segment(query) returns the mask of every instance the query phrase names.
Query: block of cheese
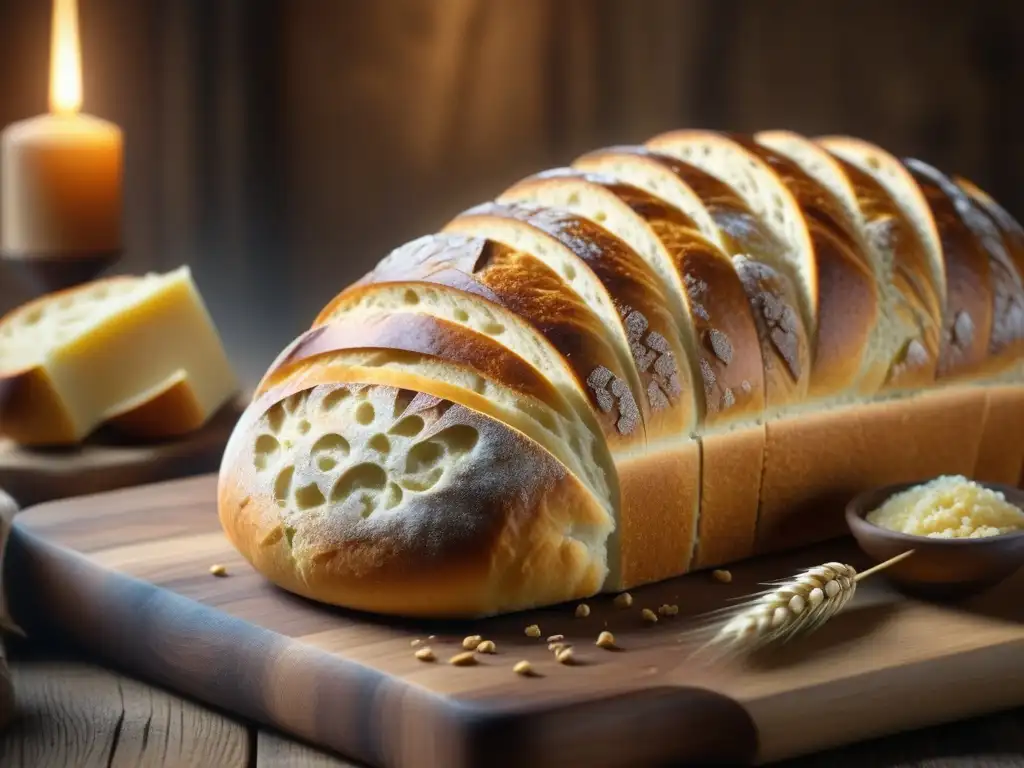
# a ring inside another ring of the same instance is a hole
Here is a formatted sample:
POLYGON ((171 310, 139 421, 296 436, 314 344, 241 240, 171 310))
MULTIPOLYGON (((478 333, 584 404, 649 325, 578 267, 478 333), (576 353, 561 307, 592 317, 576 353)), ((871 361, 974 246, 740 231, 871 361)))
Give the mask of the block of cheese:
POLYGON ((123 431, 144 438, 172 437, 199 429, 237 390, 237 381, 211 317, 187 266, 168 273, 104 279, 34 300, 0 319, 0 435, 24 445, 67 445, 79 442, 108 421, 123 431))

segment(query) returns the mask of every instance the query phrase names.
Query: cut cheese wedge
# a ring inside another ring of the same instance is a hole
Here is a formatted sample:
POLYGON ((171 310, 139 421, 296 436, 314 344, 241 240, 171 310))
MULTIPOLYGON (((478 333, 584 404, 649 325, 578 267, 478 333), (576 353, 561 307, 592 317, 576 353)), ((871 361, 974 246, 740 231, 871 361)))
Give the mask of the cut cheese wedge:
POLYGON ((237 382, 214 324, 186 266, 167 274, 111 278, 41 298, 14 311, 0 321, 0 434, 26 445, 77 444, 106 421, 140 437, 159 438, 185 434, 202 426, 237 390, 237 382))

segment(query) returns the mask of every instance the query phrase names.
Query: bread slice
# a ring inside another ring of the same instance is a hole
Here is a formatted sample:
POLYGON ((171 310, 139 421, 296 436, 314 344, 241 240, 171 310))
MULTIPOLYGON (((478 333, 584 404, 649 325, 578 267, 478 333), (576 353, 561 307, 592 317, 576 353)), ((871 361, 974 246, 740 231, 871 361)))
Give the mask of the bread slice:
POLYGON ((149 275, 139 278, 111 278, 36 299, 0 319, 0 387, 5 393, 0 406, 0 434, 26 445, 64 445, 78 443, 104 422, 115 419, 123 428, 145 437, 158 438, 182 434, 201 427, 237 390, 237 382, 215 328, 187 266, 164 275, 149 275))
POLYGON ((572 211, 607 229, 641 255, 663 284, 692 368, 692 379, 703 384, 696 398, 701 420, 702 470, 700 514, 693 566, 698 568, 729 562, 739 552, 750 551, 755 534, 764 433, 758 422, 764 411, 764 383, 759 340, 744 288, 729 258, 701 234, 691 218, 662 199, 609 177, 564 168, 525 179, 502 194, 498 200, 543 205, 572 211), (729 432, 728 437, 716 437, 716 433, 729 432))
POLYGON ((995 374, 1006 374, 1019 357, 1024 341, 1024 271, 1024 229, 1003 209, 977 187, 962 180, 953 180, 956 191, 950 193, 965 224, 969 227, 988 256, 991 275, 992 301, 992 325, 985 368, 995 374))
POLYGON ((761 340, 765 382, 766 416, 805 400, 811 371, 808 332, 798 310, 800 299, 790 280, 768 263, 782 263, 785 247, 729 186, 693 165, 643 147, 616 147, 587 154, 575 161, 574 167, 608 175, 662 197, 677 207, 687 206, 684 210, 696 223, 703 220, 692 203, 694 197, 710 219, 710 224, 699 224, 701 232, 731 256, 747 294, 761 340), (713 228, 709 237, 706 231, 707 226, 713 228))
POLYGON ((577 478, 534 441, 491 417, 445 399, 378 384, 340 383, 269 391, 249 406, 244 429, 236 431, 221 469, 218 492, 221 523, 232 542, 254 567, 280 587, 308 598, 353 609, 417 617, 471 617, 530 608, 590 596, 599 590, 606 575, 605 543, 613 524, 609 513, 577 478))
POLYGON ((685 215, 701 235, 720 248, 725 248, 719 227, 699 194, 661 157, 642 146, 617 146, 595 151, 582 156, 573 162, 572 167, 578 170, 615 179, 625 184, 642 190, 662 200, 685 215))
POLYGON ((993 308, 992 273, 988 255, 964 217, 971 206, 962 192, 948 177, 925 163, 912 159, 904 161, 906 166, 922 191, 931 211, 940 237, 947 285, 942 344, 937 375, 941 378, 952 378, 978 372, 987 365, 989 342, 992 330, 993 308))
POLYGON ((880 390, 911 390, 930 385, 934 380, 938 359, 942 308, 932 282, 928 254, 912 223, 884 186, 859 168, 804 137, 784 130, 756 134, 757 141, 792 160, 824 186, 842 203, 850 219, 865 235, 862 242, 870 256, 883 307, 869 353, 871 360, 859 388, 868 395, 880 390))
POLYGON ((607 328, 624 368, 636 371, 631 376, 638 382, 649 440, 692 433, 698 418, 682 341, 658 278, 624 242, 582 217, 559 210, 526 205, 484 204, 461 214, 444 227, 446 231, 488 238, 525 252, 549 266, 597 313, 607 328))
POLYGON ((801 309, 812 344, 812 373, 807 400, 842 401, 855 396, 867 357, 868 344, 878 320, 878 297, 871 270, 840 207, 824 188, 783 157, 751 141, 706 131, 677 131, 656 137, 647 144, 654 150, 688 162, 717 177, 732 187, 787 247, 779 262, 768 264, 783 272, 801 291, 801 309))
POLYGON ((622 586, 634 586, 686 571, 693 549, 699 505, 700 451, 693 435, 697 425, 697 408, 685 350, 657 277, 636 253, 607 231, 584 218, 552 208, 491 203, 467 211, 448 224, 445 231, 491 239, 532 256, 552 269, 600 318, 626 372, 637 384, 639 413, 646 427, 645 444, 640 450, 615 453, 623 499, 623 551, 622 586))
POLYGON ((869 142, 846 136, 825 136, 814 139, 825 149, 869 175, 884 187, 912 224, 925 250, 929 265, 930 284, 938 299, 939 306, 944 316, 946 311, 946 293, 948 282, 939 234, 929 205, 915 179, 898 159, 881 148, 869 142))
MULTIPOLYGON (((375 349, 383 354, 411 355, 432 360, 445 385, 464 387, 477 395, 487 392, 505 421, 545 447, 564 464, 583 478, 598 498, 611 507, 615 504, 611 492, 616 472, 602 437, 593 433, 572 407, 542 374, 516 355, 487 337, 452 323, 428 316, 398 314, 322 326, 305 333, 278 368, 269 372, 256 390, 261 393, 286 381, 303 379, 312 363, 336 364, 340 352, 375 349)), ((432 393, 441 397, 456 397, 449 390, 432 393)))
POLYGON ((490 336, 541 371, 572 401, 585 419, 597 423, 612 451, 643 446, 645 429, 626 375, 607 339, 604 324, 559 277, 539 260, 493 241, 453 234, 438 234, 421 237, 387 255, 380 265, 355 285, 337 296, 317 317, 316 326, 346 318, 401 311, 430 314, 490 336))

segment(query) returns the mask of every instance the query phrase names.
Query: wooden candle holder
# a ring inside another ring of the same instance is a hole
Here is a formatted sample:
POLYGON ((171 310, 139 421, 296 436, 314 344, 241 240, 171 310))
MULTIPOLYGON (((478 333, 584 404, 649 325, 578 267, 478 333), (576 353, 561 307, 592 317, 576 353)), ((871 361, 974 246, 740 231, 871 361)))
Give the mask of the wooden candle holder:
POLYGON ((6 271, 12 274, 30 291, 33 298, 52 292, 72 288, 95 279, 108 269, 120 261, 122 252, 118 251, 46 254, 22 254, 0 253, 0 258, 6 271))

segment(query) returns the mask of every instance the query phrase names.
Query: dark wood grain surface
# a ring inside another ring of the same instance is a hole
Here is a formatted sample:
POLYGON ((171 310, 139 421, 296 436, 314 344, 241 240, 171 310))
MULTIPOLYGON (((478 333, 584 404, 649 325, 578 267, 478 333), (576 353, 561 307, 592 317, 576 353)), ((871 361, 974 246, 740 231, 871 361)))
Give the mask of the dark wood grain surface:
POLYGON ((677 638, 684 621, 673 617, 650 627, 641 620, 640 608, 678 603, 684 613, 709 609, 763 581, 821 561, 842 558, 864 564, 845 544, 735 568, 733 584, 722 585, 701 574, 637 591, 633 608, 619 611, 604 599, 593 600, 591 617, 576 620, 571 606, 481 622, 432 624, 386 621, 315 605, 276 590, 245 565, 222 536, 213 504, 214 478, 199 478, 39 506, 20 515, 7 566, 26 588, 14 603, 15 617, 38 634, 67 637, 101 660, 201 701, 376 766, 474 766, 487 754, 491 765, 639 765, 720 757, 740 761, 754 757, 756 735, 761 759, 778 759, 898 731, 1024 704, 1024 609, 1019 600, 1021 577, 957 610, 902 600, 878 581, 866 583, 854 606, 818 634, 768 663, 706 667, 693 663, 677 638), (494 639, 500 652, 469 669, 444 664, 470 633, 494 639), (543 641, 525 637, 524 626, 537 622, 543 635, 564 634, 579 652, 579 666, 558 665, 543 641), (410 642, 433 634, 438 664, 416 661, 410 642), (624 650, 614 654, 594 647, 593 639, 607 624, 624 650), (529 659, 541 676, 519 679, 510 668, 520 659, 529 659), (212 563, 226 564, 230 576, 216 579, 207 571, 212 563))
MULTIPOLYGON (((199 768, 243 766, 261 768, 366 768, 360 764, 296 741, 280 733, 238 719, 105 668, 71 651, 21 645, 14 649, 12 668, 21 706, 18 717, 6 733, 0 733, 0 764, 7 768, 199 768)), ((994 715, 887 737, 771 765, 776 768, 1024 768, 1024 708, 994 715)))

